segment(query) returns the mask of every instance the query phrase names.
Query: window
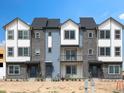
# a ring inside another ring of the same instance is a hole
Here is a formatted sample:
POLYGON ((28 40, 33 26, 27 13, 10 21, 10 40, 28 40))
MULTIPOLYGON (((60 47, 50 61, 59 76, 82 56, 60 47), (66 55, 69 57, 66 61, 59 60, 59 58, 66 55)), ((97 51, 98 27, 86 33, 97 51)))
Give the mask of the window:
POLYGON ((51 32, 48 32, 48 36, 51 36, 51 32))
POLYGON ((118 65, 109 65, 108 70, 108 74, 120 74, 120 66, 118 65))
POLYGON ((66 66, 66 74, 68 74, 72 75, 77 74, 77 67, 74 65, 69 65, 71 66, 66 66))
POLYGON ((40 55, 40 49, 35 49, 35 55, 38 56, 40 55))
POLYGON ((3 63, 0 63, 0 67, 3 67, 3 63))
POLYGON ((93 32, 89 32, 88 34, 88 38, 93 38, 93 32))
POLYGON ((120 56, 120 47, 115 47, 115 56, 120 56))
POLYGON ((11 75, 19 75, 20 73, 20 66, 18 65, 8 65, 8 74, 11 75))
POLYGON ((0 54, 0 59, 3 59, 3 54, 0 54))
POLYGON ((10 57, 14 56, 14 51, 13 47, 8 47, 8 56, 10 57))
POLYGON ((89 49, 88 51, 88 55, 93 55, 93 49, 89 49))
POLYGON ((115 30, 115 39, 120 39, 120 30, 115 30))
POLYGON ((65 39, 75 39, 75 31, 73 30, 65 30, 65 39))
POLYGON ((25 47, 19 47, 18 50, 18 56, 29 56, 29 48, 25 47))
POLYGON ((110 47, 99 47, 99 56, 110 56, 110 51, 111 53, 110 48, 110 47))
POLYGON ((77 51, 75 50, 65 50, 65 54, 66 60, 71 60, 69 61, 76 60, 77 55, 76 57, 77 53, 77 51))
POLYGON ((110 39, 110 30, 101 30, 100 33, 100 39, 110 39))
POLYGON ((48 52, 51 53, 52 52, 51 48, 48 48, 48 52))
POLYGON ((18 39, 29 39, 29 31, 24 30, 20 30, 19 32, 18 30, 18 39))
POLYGON ((14 38, 14 30, 9 30, 8 33, 8 40, 13 40, 14 38))
POLYGON ((35 38, 38 38, 36 39, 40 38, 40 32, 35 32, 35 38))

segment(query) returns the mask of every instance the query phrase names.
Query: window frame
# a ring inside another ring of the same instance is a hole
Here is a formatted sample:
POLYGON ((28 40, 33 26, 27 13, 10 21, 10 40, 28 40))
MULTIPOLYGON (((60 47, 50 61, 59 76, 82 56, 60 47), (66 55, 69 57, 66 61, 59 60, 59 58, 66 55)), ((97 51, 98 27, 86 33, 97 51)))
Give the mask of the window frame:
POLYGON ((120 72, 121 68, 120 65, 108 65, 108 74, 112 75, 119 74, 120 74, 121 70, 120 72), (109 70, 110 66, 114 67, 114 69, 113 73, 110 73, 110 68, 109 70), (119 73, 114 73, 116 72, 115 69, 116 66, 120 67, 119 68, 119 73))
POLYGON ((88 55, 91 56, 93 55, 93 50, 94 49, 90 48, 88 50, 88 55), (89 50, 90 51, 91 49, 92 53, 90 54, 89 50))
POLYGON ((35 51, 35 56, 40 56, 40 49, 36 48, 35 51))
POLYGON ((7 33, 7 40, 9 40, 14 40, 14 30, 8 30, 7 33), (12 34, 10 35, 9 32, 12 31, 12 34), (10 39, 9 36, 9 35, 12 36, 12 38, 10 39))
POLYGON ((88 38, 94 38, 93 37, 93 32, 88 32, 88 38), (92 36, 90 37, 89 33, 90 34, 92 34, 92 36))
POLYGON ((106 56, 104 57, 110 57, 111 56, 111 47, 99 47, 98 50, 99 48, 99 53, 98 51, 99 55, 100 56, 104 56, 102 57, 106 56), (107 48, 109 48, 110 50, 110 55, 107 55, 107 51, 106 53, 107 48), (103 52, 104 55, 101 55, 101 48, 105 49, 104 50, 104 54, 103 52))
POLYGON ((75 40, 76 39, 75 34, 75 30, 64 30, 64 39, 67 40, 75 40), (72 32, 74 32, 73 34, 73 36, 74 34, 73 39, 71 35, 72 35, 72 32), (67 36, 66 33, 67 31, 68 33, 68 37, 65 36, 67 36))
POLYGON ((111 38, 111 31, 108 29, 106 29, 104 30, 105 29, 101 30, 103 29, 99 30, 99 39, 109 39, 111 38), (104 33, 104 34, 103 38, 101 38, 101 34, 102 30, 104 33), (107 33, 106 35, 107 31, 109 31, 109 38, 107 38, 107 33))
POLYGON ((50 46, 48 49, 48 53, 51 53, 52 52, 52 48, 50 46))
POLYGON ((117 57, 121 56, 121 47, 120 46, 116 46, 114 49, 115 51, 114 52, 116 57, 117 57), (116 51, 116 48, 119 48, 120 50, 120 51, 116 51), (115 54, 118 52, 120 53, 120 55, 115 54))
POLYGON ((29 57, 30 50, 29 47, 18 47, 18 56, 21 57, 29 57), (22 49, 22 55, 19 54, 19 49, 22 49), (25 49, 28 49, 28 54, 25 55, 25 49))
POLYGON ((120 29, 116 29, 114 35, 114 36, 116 40, 120 40, 121 38, 121 30, 120 29), (119 34, 116 34, 116 31, 119 31, 119 34), (119 35, 119 38, 115 37, 118 35, 119 35))
POLYGON ((8 65, 8 75, 16 75, 20 75, 20 73, 21 69, 20 71, 20 66, 21 65, 8 65), (18 74, 15 73, 16 70, 14 69, 17 67, 19 67, 18 70, 19 68, 18 72, 19 72, 18 74), (10 67, 12 66, 13 68, 12 72, 13 70, 13 73, 10 73, 10 67))
POLYGON ((14 55, 14 47, 7 47, 7 55, 8 57, 13 57, 14 55), (12 48, 12 55, 10 56, 9 53, 9 51, 10 53, 9 48, 12 48))
POLYGON ((40 39, 40 32, 35 32, 35 39, 40 39), (37 38, 37 36, 38 36, 38 37, 37 38))
POLYGON ((66 69, 65 67, 66 70, 65 71, 66 75, 77 75, 77 65, 66 65, 66 69), (70 67, 70 73, 67 73, 67 67, 70 67), (75 66, 75 72, 72 70, 74 70, 73 66, 74 68, 75 66), (74 72, 74 73, 73 74, 73 72, 74 72))
POLYGON ((18 30, 18 40, 28 40, 29 38, 29 30, 18 30), (21 38, 19 34, 20 34, 20 32, 22 32, 21 35, 22 33, 21 38), (28 35, 25 35, 25 31, 27 34, 28 35))

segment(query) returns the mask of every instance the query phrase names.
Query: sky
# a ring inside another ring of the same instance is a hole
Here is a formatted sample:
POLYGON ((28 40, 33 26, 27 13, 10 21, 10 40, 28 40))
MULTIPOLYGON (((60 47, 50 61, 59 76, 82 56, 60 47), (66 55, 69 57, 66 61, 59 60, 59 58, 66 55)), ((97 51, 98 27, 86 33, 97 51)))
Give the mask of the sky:
POLYGON ((5 37, 5 32, 2 27, 13 19, 17 17, 19 17, 23 20, 30 24, 32 22, 33 18, 38 17, 58 18, 60 18, 62 23, 63 22, 66 21, 68 18, 73 20, 77 22, 79 22, 79 17, 94 17, 95 21, 96 20, 97 25, 109 17, 112 17, 116 19, 120 22, 124 24, 124 0, 0 0, 1 1, 0 4, 0 41, 3 41, 5 37))

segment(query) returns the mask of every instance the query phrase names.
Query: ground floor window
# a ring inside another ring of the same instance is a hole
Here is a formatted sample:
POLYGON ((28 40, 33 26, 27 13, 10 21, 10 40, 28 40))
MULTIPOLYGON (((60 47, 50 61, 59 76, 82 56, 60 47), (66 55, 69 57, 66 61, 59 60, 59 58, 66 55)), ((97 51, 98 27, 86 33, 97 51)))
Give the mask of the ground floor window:
POLYGON ((20 66, 18 65, 9 65, 8 68, 8 74, 11 75, 19 75, 20 73, 20 66))
POLYGON ((77 74, 77 66, 75 65, 70 65, 66 66, 66 74, 71 74, 69 75, 77 74))
POLYGON ((108 70, 108 74, 120 74, 120 66, 118 65, 109 65, 108 70))

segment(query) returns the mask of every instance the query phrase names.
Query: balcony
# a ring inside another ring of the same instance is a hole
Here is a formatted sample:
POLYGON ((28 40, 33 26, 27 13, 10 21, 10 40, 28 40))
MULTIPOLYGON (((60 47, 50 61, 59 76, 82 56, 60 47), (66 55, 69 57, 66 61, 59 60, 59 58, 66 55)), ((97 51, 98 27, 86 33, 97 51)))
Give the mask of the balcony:
POLYGON ((81 55, 61 55, 61 61, 83 61, 83 56, 81 55))

